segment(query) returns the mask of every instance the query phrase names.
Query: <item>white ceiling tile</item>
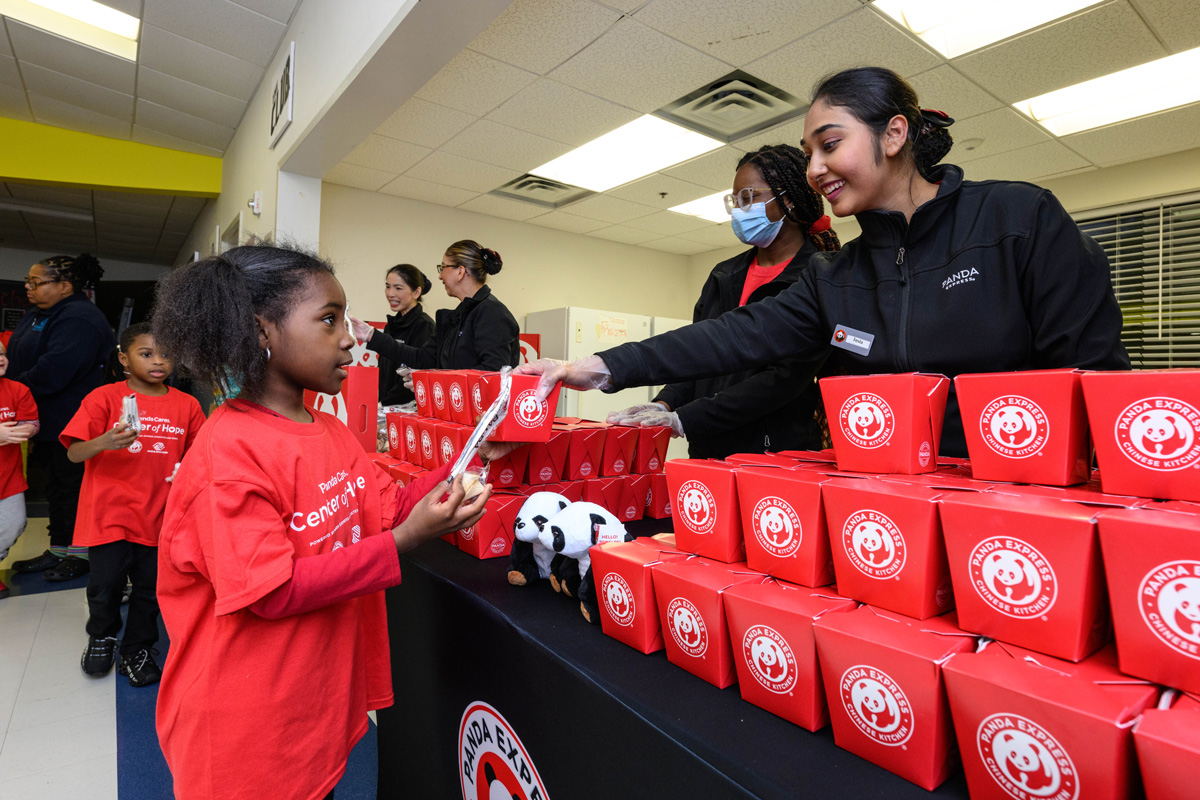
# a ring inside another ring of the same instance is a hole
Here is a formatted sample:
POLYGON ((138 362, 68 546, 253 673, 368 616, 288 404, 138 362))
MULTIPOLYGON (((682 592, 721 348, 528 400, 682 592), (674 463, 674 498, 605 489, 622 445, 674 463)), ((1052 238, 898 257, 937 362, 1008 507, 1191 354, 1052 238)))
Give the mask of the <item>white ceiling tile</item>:
POLYGON ((13 53, 7 32, 7 24, 9 21, 7 18, 0 16, 0 56, 6 56, 13 57, 13 53))
POLYGON ((672 236, 689 232, 712 226, 714 223, 700 218, 669 211, 659 211, 659 212, 630 220, 625 223, 629 227, 656 233, 662 236, 672 236))
POLYGON ((956 123, 949 129, 955 142, 962 142, 971 139, 982 139, 981 143, 974 150, 966 151, 958 146, 953 147, 944 160, 950 163, 964 163, 1052 140, 1052 136, 1014 109, 1005 107, 956 123))
POLYGON ((416 179, 405 175, 401 175, 378 190, 382 193, 452 207, 457 206, 479 195, 481 193, 416 179))
POLYGON ((142 0, 103 0, 103 4, 108 6, 135 18, 140 18, 142 7, 142 0))
POLYGON ((428 148, 375 134, 371 134, 344 159, 345 163, 366 167, 396 174, 402 173, 417 163, 432 151, 428 148))
POLYGON ((10 86, 6 84, 0 84, 0 116, 28 121, 32 121, 28 100, 25 93, 21 88, 10 86))
POLYGON ((643 112, 653 111, 728 73, 730 66, 629 18, 624 18, 596 41, 552 72, 550 77, 584 91, 643 112))
POLYGON ((566 213, 615 224, 626 222, 655 213, 657 209, 604 194, 599 194, 581 200, 559 210, 566 213))
POLYGON ((522 221, 544 213, 544 207, 532 204, 491 195, 481 195, 458 206, 461 209, 513 220, 522 221))
POLYGON ((27 90, 31 92, 117 119, 125 119, 132 116, 134 99, 132 95, 114 91, 80 79, 37 66, 23 63, 22 72, 27 90))
POLYGON ((1054 90, 1157 59, 1168 53, 1127 2, 1102 4, 1053 24, 956 59, 952 62, 958 70, 1008 105, 1054 90))
POLYGON ((641 244, 638 246, 681 255, 694 255, 716 249, 716 246, 671 237, 652 240, 641 244))
POLYGON ((630 228, 620 225, 612 225, 586 234, 586 235, 618 242, 635 245, 658 238, 656 234, 630 228))
POLYGON ((909 82, 917 93, 921 107, 941 110, 957 120, 962 120, 1000 108, 1005 105, 965 77, 952 66, 944 65, 909 78, 909 82))
POLYGON ((727 191, 731 190, 739 159, 743 156, 742 152, 729 146, 725 146, 717 150, 668 169, 663 173, 707 188, 710 194, 717 191, 727 191))
POLYGON ((412 97, 377 128, 375 132, 381 135, 433 148, 439 147, 474 121, 477 116, 432 103, 417 97, 412 97))
POLYGON ((0 85, 16 88, 24 88, 17 65, 16 59, 9 56, 0 55, 0 85))
POLYGON ((732 147, 744 152, 752 152, 766 146, 772 146, 780 144, 788 144, 800 149, 803 136, 803 126, 805 117, 801 116, 768 129, 743 138, 732 143, 732 147))
POLYGON ((637 111, 621 106, 553 80, 542 78, 531 84, 488 115, 488 119, 522 130, 576 146, 580 146, 641 116, 637 111))
POLYGON ((1200 4, 1189 0, 1132 0, 1141 16, 1173 54, 1200 46, 1200 4))
POLYGON ((130 136, 130 120, 114 118, 52 98, 46 97, 30 92, 28 96, 33 111, 34 121, 45 124, 108 137, 128 140, 130 136))
POLYGON ((865 63, 883 64, 903 75, 913 75, 933 68, 943 63, 941 58, 883 19, 870 8, 862 8, 746 66, 746 71, 772 83, 805 101, 809 99, 817 81, 827 74, 865 63))
POLYGON ((605 227, 608 223, 563 213, 559 211, 553 211, 530 219, 527 221, 541 226, 574 233, 588 233, 605 227))
POLYGON ((212 148, 151 129, 136 123, 133 127, 132 140, 139 143, 203 155, 222 156, 225 148, 212 148))
POLYGON ((205 87, 242 100, 249 100, 265 74, 264 67, 211 48, 151 25, 143 26, 139 52, 140 65, 205 87))
POLYGON ((562 155, 571 149, 570 145, 505 126, 487 119, 483 119, 474 123, 443 146, 442 151, 524 173, 536 168, 562 155))
POLYGON ((1196 147, 1197 143, 1196 131, 1200 128, 1200 102, 1177 109, 1099 129, 1063 137, 1062 142, 1093 163, 1102 167, 1139 160, 1196 147))
POLYGON ((619 11, 630 13, 647 4, 648 0, 595 0, 601 5, 609 7, 619 11))
POLYGON ((237 4, 280 22, 287 23, 290 19, 300 0, 237 0, 237 4))
POLYGON ((620 18, 621 14, 586 0, 516 0, 483 32, 468 46, 473 50, 537 74, 544 75, 600 36, 620 18))
POLYGON ((34 185, 15 183, 8 183, 9 188, 13 197, 22 200, 74 209, 83 209, 90 210, 93 206, 93 194, 90 189, 34 185))
POLYGON ((436 151, 405 173, 408 177, 480 193, 490 191, 520 176, 519 172, 486 164, 440 151, 436 151))
POLYGON ((8 25, 15 55, 24 64, 29 63, 64 74, 85 77, 90 83, 130 95, 134 94, 136 66, 133 62, 9 19, 8 25))
POLYGON ((1058 141, 1049 141, 1043 143, 972 161, 964 165, 965 178, 972 180, 988 180, 993 179, 1027 181, 1034 182, 1047 176, 1089 167, 1089 162, 1058 141))
POLYGON ((661 173, 655 173, 610 190, 606 194, 615 197, 663 209, 713 194, 711 189, 661 173))
POLYGON ((136 107, 136 124, 212 148, 224 150, 232 138, 235 129, 220 124, 153 103, 139 97, 136 107))
POLYGON ((241 120, 247 105, 246 101, 217 92, 207 88, 155 70, 140 66, 137 89, 138 97, 171 108, 235 129, 241 120))
POLYGON ((858 0, 824 0, 818 3, 789 0, 658 0, 645 6, 634 14, 635 19, 732 65, 739 67, 862 7, 858 0))
POLYGON ((746 246, 736 238, 729 223, 721 225, 714 225, 698 230, 681 234, 676 237, 690 241, 694 241, 717 247, 741 247, 746 246))
POLYGON ((395 178, 395 174, 349 164, 343 162, 338 164, 323 177, 323 181, 340 185, 372 191, 377 191, 384 185, 395 178))
POLYGON ((485 115, 536 79, 534 74, 496 60, 470 50, 464 50, 457 55, 415 94, 422 99, 478 116, 485 115))
POLYGON ((143 22, 147 25, 158 27, 233 56, 265 67, 270 64, 286 27, 283 23, 273 20, 226 0, 188 0, 182 3, 169 0, 145 0, 143 22))

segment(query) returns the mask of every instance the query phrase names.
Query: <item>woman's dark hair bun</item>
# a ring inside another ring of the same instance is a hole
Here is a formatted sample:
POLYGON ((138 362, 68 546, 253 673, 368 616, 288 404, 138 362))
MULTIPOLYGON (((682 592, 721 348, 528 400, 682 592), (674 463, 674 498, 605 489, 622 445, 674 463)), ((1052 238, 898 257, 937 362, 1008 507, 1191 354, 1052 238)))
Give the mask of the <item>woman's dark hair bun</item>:
POLYGON ((411 290, 421 290, 422 296, 427 294, 432 288, 432 284, 429 278, 419 269, 413 265, 404 263, 395 265, 388 270, 389 275, 393 273, 398 274, 411 290))
POLYGON ((499 273, 501 271, 503 264, 501 257, 494 249, 483 248, 482 253, 482 260, 484 269, 487 274, 492 275, 499 273))
POLYGON ((53 272, 58 279, 70 282, 75 293, 96 288, 103 276, 104 270, 96 257, 88 253, 83 253, 76 257, 66 256, 54 256, 39 262, 46 269, 53 272))

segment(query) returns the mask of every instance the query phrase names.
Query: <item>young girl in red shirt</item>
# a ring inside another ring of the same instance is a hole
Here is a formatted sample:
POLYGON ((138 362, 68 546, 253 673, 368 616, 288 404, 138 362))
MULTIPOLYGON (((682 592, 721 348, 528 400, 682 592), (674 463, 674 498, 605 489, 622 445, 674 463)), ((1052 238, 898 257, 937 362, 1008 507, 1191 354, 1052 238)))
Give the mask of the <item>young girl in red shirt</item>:
POLYGON ((92 390, 58 437, 72 463, 86 462, 72 544, 87 548, 91 567, 87 589, 89 617, 86 629, 89 638, 80 663, 85 674, 103 676, 114 666, 122 623, 120 612, 123 591, 128 580, 132 587, 124 636, 121 641, 119 671, 134 687, 157 683, 162 673, 153 656, 158 637, 159 609, 156 596, 158 538, 173 472, 206 420, 197 399, 164 384, 173 366, 152 337, 147 322, 129 326, 122 332, 116 359, 125 378, 92 390), (140 418, 136 429, 125 422, 125 400, 133 394, 140 418))
POLYGON ((352 362, 344 291, 327 263, 304 253, 268 246, 247 246, 198 262, 170 274, 160 285, 154 321, 155 337, 191 372, 229 394, 240 385, 240 395, 215 410, 176 475, 160 540, 159 597, 171 643, 158 699, 157 729, 179 800, 278 797, 316 800, 329 795, 344 771, 349 752, 368 729, 367 711, 391 705, 393 699, 383 589, 401 582, 399 554, 436 537, 477 523, 490 491, 466 502, 461 480, 448 484, 448 466, 399 489, 336 418, 304 406, 304 390, 337 394, 352 362))
MULTIPOLYGON (((9 365, 5 345, 0 344, 0 561, 4 560, 13 544, 25 529, 27 523, 24 494, 27 487, 24 476, 20 444, 38 432, 39 425, 37 408, 29 388, 4 376, 9 365)), ((0 580, 0 599, 7 597, 11 590, 0 580)))

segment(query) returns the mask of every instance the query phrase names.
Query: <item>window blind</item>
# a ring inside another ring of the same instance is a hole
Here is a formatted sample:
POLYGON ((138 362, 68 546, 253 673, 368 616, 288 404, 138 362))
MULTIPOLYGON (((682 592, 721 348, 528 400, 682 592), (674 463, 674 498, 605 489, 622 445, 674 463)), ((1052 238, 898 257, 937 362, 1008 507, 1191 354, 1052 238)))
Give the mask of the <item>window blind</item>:
POLYGON ((1093 212, 1077 217, 1080 227, 1101 245, 1109 259, 1113 286, 1124 317, 1122 337, 1135 369, 1154 369, 1178 367, 1200 367, 1200 197, 1189 196, 1176 202, 1161 202, 1093 212))

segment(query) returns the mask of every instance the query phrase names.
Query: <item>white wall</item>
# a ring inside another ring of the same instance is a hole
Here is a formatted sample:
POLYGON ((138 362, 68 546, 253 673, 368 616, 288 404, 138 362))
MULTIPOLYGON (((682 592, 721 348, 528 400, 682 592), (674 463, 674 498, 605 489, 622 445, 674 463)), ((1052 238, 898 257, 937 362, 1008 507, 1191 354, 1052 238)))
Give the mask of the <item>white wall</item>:
MULTIPOLYGON (((156 280, 169 271, 170 267, 134 262, 129 262, 101 257, 100 262, 105 271, 102 280, 127 281, 156 280)), ((0 247, 0 279, 11 280, 23 280, 32 265, 56 253, 0 247)))
POLYGON ((488 284, 522 325, 528 312, 572 305, 637 314, 690 318, 699 286, 691 285, 686 257, 402 198, 325 183, 322 187, 320 239, 322 254, 333 260, 354 315, 380 321, 388 311, 383 289, 387 267, 405 262, 418 266, 434 284, 425 306, 427 313, 456 305, 437 281, 435 269, 449 244, 469 237, 500 253, 505 265, 500 273, 488 278, 488 284))

